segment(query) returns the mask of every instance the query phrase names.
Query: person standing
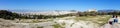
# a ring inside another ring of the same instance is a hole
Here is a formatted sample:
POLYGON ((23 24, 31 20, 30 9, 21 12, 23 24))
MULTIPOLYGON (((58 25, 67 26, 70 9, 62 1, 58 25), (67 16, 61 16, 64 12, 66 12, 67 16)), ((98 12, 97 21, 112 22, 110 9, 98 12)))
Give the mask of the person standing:
POLYGON ((116 28, 120 28, 119 25, 118 20, 118 16, 115 16, 113 21, 114 27, 114 28, 118 27, 116 28))
POLYGON ((115 16, 114 19, 114 23, 118 23, 118 18, 117 17, 119 16, 115 16))

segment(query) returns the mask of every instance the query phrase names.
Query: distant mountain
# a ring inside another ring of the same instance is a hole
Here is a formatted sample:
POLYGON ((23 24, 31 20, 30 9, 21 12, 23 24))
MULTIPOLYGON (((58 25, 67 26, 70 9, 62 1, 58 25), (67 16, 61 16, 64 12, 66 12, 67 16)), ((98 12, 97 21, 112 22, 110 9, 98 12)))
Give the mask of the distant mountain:
POLYGON ((120 10, 112 9, 105 9, 103 10, 99 10, 96 12, 106 12, 104 13, 113 12, 120 12, 120 10))

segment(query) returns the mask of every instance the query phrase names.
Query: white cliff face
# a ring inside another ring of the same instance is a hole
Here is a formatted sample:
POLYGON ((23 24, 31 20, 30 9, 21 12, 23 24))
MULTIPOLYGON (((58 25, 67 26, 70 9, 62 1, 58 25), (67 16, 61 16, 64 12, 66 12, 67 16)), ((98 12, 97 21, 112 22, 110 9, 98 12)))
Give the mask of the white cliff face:
POLYGON ((56 22, 60 24, 65 23, 65 28, 99 28, 98 25, 93 23, 89 21, 81 21, 69 20, 56 20, 56 22))
MULTIPOLYGON (((89 21, 77 21, 72 19, 68 20, 62 19, 54 19, 54 21, 46 22, 34 23, 19 23, 11 22, 10 24, 14 25, 10 27, 13 28, 14 27, 15 28, 19 27, 17 28, 35 28, 39 27, 48 28, 54 28, 56 27, 52 26, 57 23, 57 24, 61 25, 57 27, 61 27, 61 26, 65 28, 98 28, 98 25, 93 23, 89 21), (62 24, 65 23, 64 25, 62 24), (56 23, 55 23, 55 22, 56 22, 56 23)), ((8 20, 7 22, 9 22, 8 20)), ((7 25, 6 24, 6 26, 7 26, 7 25)))

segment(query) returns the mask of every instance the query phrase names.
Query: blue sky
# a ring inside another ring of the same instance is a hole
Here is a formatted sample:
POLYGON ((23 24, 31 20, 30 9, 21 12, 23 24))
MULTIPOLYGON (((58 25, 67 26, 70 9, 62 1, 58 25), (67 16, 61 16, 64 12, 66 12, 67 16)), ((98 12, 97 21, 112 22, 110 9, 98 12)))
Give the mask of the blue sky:
POLYGON ((29 10, 33 11, 34 10, 41 11, 45 11, 58 10, 71 10, 84 11, 86 10, 95 8, 95 9, 99 10, 103 9, 101 10, 106 9, 120 9, 120 0, 0 0, 0 9, 4 9, 15 10, 20 10, 18 9, 25 10, 29 10))

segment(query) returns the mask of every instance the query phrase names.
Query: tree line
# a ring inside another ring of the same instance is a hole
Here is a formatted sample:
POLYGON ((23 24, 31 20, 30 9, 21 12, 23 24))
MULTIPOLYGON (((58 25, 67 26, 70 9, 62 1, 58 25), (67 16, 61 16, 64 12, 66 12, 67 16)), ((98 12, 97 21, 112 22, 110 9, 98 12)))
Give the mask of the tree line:
POLYGON ((77 15, 80 16, 91 16, 102 15, 120 15, 120 11, 116 11, 110 12, 98 12, 92 11, 90 12, 78 12, 77 15))
POLYGON ((13 13, 10 11, 4 10, 0 10, 0 18, 9 19, 13 20, 13 18, 19 18, 20 17, 19 14, 15 13, 13 13))

